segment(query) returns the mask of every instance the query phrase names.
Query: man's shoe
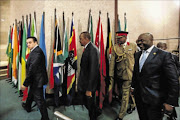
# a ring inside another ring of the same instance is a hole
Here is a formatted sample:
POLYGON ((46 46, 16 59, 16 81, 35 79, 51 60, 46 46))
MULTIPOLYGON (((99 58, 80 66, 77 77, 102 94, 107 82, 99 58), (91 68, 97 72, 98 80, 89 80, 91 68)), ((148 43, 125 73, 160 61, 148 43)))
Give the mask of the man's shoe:
POLYGON ((131 108, 131 106, 128 110, 127 108, 127 113, 130 114, 135 110, 135 107, 131 108))
POLYGON ((122 120, 122 119, 118 117, 114 120, 122 120))
POLYGON ((31 110, 27 108, 26 103, 22 103, 22 106, 28 113, 32 111, 31 110))
POLYGON ((96 113, 96 115, 97 117, 101 115, 102 114, 102 110, 99 108, 97 108, 96 113))

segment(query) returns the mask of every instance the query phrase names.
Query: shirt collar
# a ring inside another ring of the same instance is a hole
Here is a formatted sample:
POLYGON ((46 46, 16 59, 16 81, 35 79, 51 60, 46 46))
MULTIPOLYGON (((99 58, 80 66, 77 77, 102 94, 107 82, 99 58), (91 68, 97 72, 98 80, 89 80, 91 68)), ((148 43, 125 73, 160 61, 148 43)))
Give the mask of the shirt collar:
POLYGON ((84 48, 86 48, 91 41, 89 41, 85 46, 84 48))
POLYGON ((31 52, 38 46, 37 44, 32 50, 31 48, 31 52))

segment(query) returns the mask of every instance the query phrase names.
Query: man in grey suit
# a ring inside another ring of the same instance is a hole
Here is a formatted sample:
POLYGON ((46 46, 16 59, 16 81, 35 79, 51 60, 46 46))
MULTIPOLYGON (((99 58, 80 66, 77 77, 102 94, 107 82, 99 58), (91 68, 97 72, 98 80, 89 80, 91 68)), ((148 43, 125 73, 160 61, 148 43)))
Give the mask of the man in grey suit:
POLYGON ((94 44, 90 42, 91 38, 90 34, 87 32, 82 32, 79 37, 81 46, 84 46, 84 51, 82 55, 80 66, 80 73, 78 83, 78 92, 82 94, 83 98, 84 105, 85 105, 89 112, 89 114, 90 120, 96 120, 98 115, 97 111, 97 107, 95 103, 95 92, 97 89, 98 83, 100 80, 99 62, 99 52, 97 48, 94 44))
POLYGON ((163 109, 165 113, 172 113, 174 107, 178 106, 178 95, 179 89, 178 76, 177 69, 173 60, 171 53, 159 49, 153 45, 153 35, 149 33, 142 33, 138 38, 139 47, 141 48, 141 51, 136 53, 135 56, 135 62, 133 75, 132 86, 132 90, 135 97, 135 100, 140 120, 162 120, 163 115, 161 110, 163 109))
POLYGON ((32 111, 31 110, 31 107, 33 100, 35 101, 39 109, 42 116, 41 120, 49 120, 48 114, 46 106, 46 103, 43 96, 43 85, 47 84, 48 80, 47 71, 46 72, 45 61, 45 57, 43 52, 40 47, 39 47, 37 43, 37 39, 34 37, 28 37, 26 42, 28 47, 31 51, 26 64, 26 78, 22 86, 21 85, 21 90, 25 90, 26 87, 30 86, 30 91, 29 89, 28 97, 26 101, 26 103, 22 103, 22 107, 28 112, 32 111))

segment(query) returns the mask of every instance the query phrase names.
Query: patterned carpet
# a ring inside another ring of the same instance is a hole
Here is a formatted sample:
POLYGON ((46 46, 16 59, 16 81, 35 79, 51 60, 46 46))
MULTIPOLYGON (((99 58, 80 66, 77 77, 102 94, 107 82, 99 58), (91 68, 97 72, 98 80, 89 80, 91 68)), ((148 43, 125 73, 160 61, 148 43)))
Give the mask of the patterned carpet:
MULTIPOLYGON (((33 111, 29 113, 28 113, 22 108, 21 103, 21 99, 18 94, 17 89, 13 88, 12 85, 5 80, 1 80, 0 83, 0 120, 40 120, 41 116, 39 111, 38 111, 37 107, 33 108, 33 111)), ((74 120, 87 120, 89 119, 88 114, 88 112, 86 108, 81 106, 82 105, 77 105, 73 106, 62 106, 58 108, 55 108, 51 106, 48 108, 48 112, 50 120, 57 120, 54 114, 53 115, 54 111, 58 111, 74 120)), ((119 103, 115 102, 110 108, 110 106, 106 106, 103 110, 102 114, 98 117, 98 120, 114 120, 118 114, 120 106, 119 107, 119 103)), ((136 110, 131 114, 127 114, 124 118, 123 120, 139 120, 138 117, 137 111, 136 110)), ((178 119, 176 120, 180 120, 180 107, 179 107, 177 108, 176 108, 178 115, 178 119)))

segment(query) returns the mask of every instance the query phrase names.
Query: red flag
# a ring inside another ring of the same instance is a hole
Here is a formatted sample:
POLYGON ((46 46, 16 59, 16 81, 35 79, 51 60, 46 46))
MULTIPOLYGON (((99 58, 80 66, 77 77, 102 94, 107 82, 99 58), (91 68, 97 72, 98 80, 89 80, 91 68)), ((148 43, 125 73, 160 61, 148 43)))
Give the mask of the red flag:
POLYGON ((100 97, 99 106, 102 110, 103 104, 103 103, 105 96, 105 84, 106 70, 105 56, 104 49, 104 40, 103 36, 102 23, 101 24, 101 32, 100 47, 100 69, 101 81, 100 88, 100 92, 99 99, 100 97))
POLYGON ((55 56, 52 55, 51 65, 50 72, 50 80, 49 81, 50 89, 54 88, 54 82, 53 69, 53 57, 55 56))
POLYGON ((100 15, 99 17, 97 29, 95 41, 95 45, 96 45, 98 49, 99 47, 99 39, 100 27, 100 15))

